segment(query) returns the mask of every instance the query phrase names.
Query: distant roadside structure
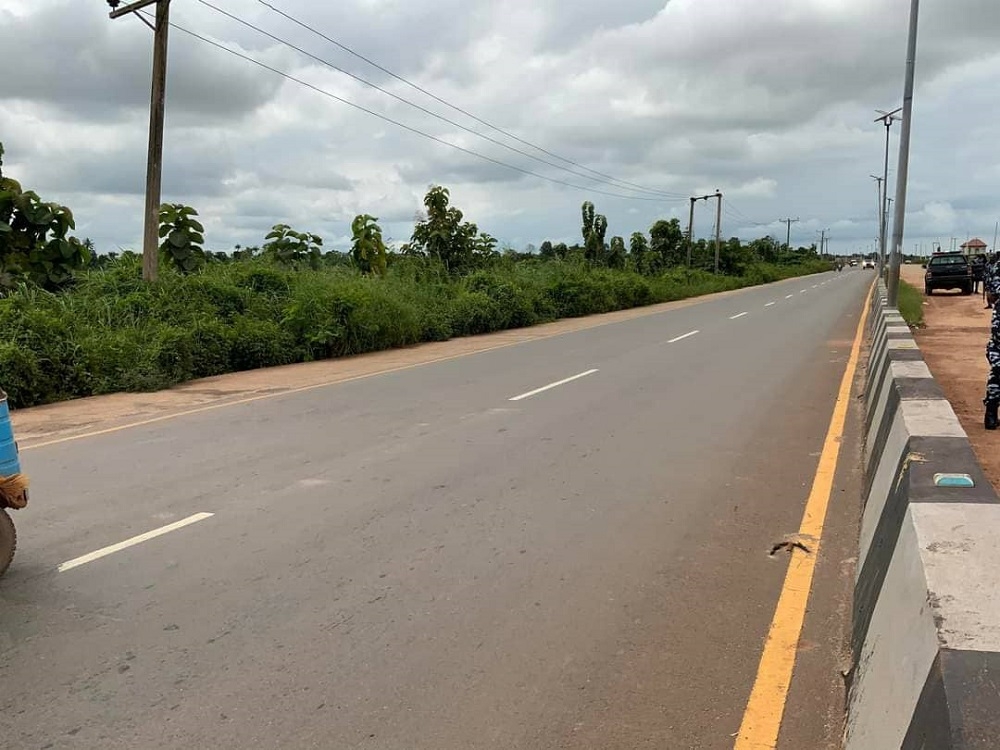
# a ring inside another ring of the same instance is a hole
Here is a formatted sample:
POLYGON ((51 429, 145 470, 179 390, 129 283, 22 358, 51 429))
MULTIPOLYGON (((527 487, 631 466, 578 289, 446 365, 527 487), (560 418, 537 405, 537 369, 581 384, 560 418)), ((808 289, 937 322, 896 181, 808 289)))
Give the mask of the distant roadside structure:
POLYGON ((973 238, 961 245, 960 248, 964 255, 985 255, 988 247, 986 243, 981 238, 973 238))

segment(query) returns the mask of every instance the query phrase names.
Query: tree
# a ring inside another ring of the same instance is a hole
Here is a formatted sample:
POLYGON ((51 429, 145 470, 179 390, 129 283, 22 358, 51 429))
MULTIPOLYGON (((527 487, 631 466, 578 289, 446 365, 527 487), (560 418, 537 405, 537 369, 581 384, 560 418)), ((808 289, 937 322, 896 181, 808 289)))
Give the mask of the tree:
POLYGON ((766 263, 776 263, 780 260, 781 246, 777 241, 770 237, 765 237, 754 240, 748 244, 756 259, 766 263))
POLYGON ((686 253, 685 236, 677 219, 673 218, 669 220, 657 220, 650 229, 650 251, 655 254, 659 265, 667 268, 679 266, 686 264, 686 253))
POLYGON ((555 251, 551 241, 546 240, 542 242, 539 251, 540 258, 551 259, 556 257, 555 251))
POLYGON ((638 273, 647 273, 649 246, 644 234, 640 232, 635 232, 631 235, 630 242, 630 253, 632 266, 638 273))
POLYGON ((52 202, 43 202, 35 192, 23 190, 19 182, 2 174, 3 146, 0 142, 0 286, 10 286, 19 278, 26 278, 45 288, 57 288, 70 280, 74 270, 86 267, 92 251, 77 238, 68 236, 69 231, 75 228, 75 221, 69 208, 52 202))
POLYGON ((355 264, 363 274, 383 276, 386 270, 386 247, 382 238, 382 232, 377 222, 377 217, 365 214, 356 216, 352 223, 352 258, 355 264))
POLYGON ((607 264, 610 268, 621 269, 625 268, 627 257, 624 239, 620 236, 614 236, 610 242, 607 260, 607 264))
POLYGON ((743 245, 738 237, 733 237, 723 242, 720 248, 720 273, 727 275, 739 276, 744 275, 755 259, 753 250, 750 245, 743 245))
POLYGON ((440 186, 432 186, 424 198, 426 216, 417 221, 410 242, 403 246, 403 253, 427 256, 439 260, 450 273, 462 273, 472 270, 478 263, 495 256, 496 239, 485 233, 480 233, 476 224, 462 221, 463 213, 458 208, 449 206, 450 195, 448 189, 440 186))
MULTIPOLYGON (((497 239, 485 232, 481 232, 471 240, 474 258, 479 261, 484 261, 494 259, 500 254, 496 251, 497 239)), ((508 251, 513 253, 515 258, 519 256, 514 248, 508 248, 508 251)), ((471 227, 476 230, 476 225, 472 224, 471 227)))
POLYGON ((582 237, 585 244, 587 243, 594 230, 595 218, 595 208, 593 203, 589 201, 585 201, 582 205, 582 237))
POLYGON ((595 264, 603 264, 605 252, 605 238, 607 230, 607 220, 605 216, 595 213, 594 204, 586 200, 582 205, 582 214, 583 224, 582 229, 584 244, 584 254, 588 261, 595 264))
POLYGON ((165 204, 160 207, 159 216, 159 236, 162 241, 159 248, 161 254, 182 274, 187 274, 196 270, 204 264, 205 256, 202 246, 204 241, 202 224, 192 217, 199 215, 194 208, 180 204, 165 204))
POLYGON ((240 244, 236 244, 232 256, 234 260, 250 260, 260 255, 261 251, 260 247, 256 246, 248 246, 244 247, 240 244))
POLYGON ((263 245, 264 254, 285 265, 296 266, 306 263, 313 269, 319 268, 321 259, 322 238, 315 234, 298 232, 283 224, 276 224, 265 238, 267 242, 263 245))

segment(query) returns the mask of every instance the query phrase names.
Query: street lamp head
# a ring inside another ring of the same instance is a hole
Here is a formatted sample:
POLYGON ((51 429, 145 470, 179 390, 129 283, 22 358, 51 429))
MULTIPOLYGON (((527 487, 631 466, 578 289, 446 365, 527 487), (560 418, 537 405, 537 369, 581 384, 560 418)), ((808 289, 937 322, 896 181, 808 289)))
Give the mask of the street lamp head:
POLYGON ((120 4, 121 0, 107 0, 108 5, 110 6, 112 10, 113 10, 117 9, 120 4))

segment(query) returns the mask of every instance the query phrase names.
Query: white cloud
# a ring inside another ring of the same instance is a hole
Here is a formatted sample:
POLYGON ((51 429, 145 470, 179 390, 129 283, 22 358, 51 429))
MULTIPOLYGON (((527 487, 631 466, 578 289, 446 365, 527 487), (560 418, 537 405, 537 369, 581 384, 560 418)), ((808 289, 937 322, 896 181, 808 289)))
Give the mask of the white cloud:
MULTIPOLYGON (((611 233, 626 236, 664 216, 686 219, 688 195, 722 190, 727 200, 724 233, 784 234, 777 217, 801 216, 792 236, 804 244, 830 226, 835 251, 867 246, 876 232, 872 173, 881 172, 883 135, 873 110, 894 107, 901 94, 907 8, 906 0, 621 0, 616 2, 541 0, 348 0, 335 6, 300 0, 284 0, 279 7, 475 115, 567 159, 622 179, 678 194, 678 200, 637 201, 563 187, 448 149, 177 33, 171 35, 163 199, 197 206, 214 249, 259 242, 268 226, 282 220, 325 235, 328 246, 346 241, 350 219, 362 211, 381 217, 387 236, 404 240, 429 182, 445 183, 468 218, 505 242, 576 241, 581 201, 590 197, 609 218, 611 233)), ((43 195, 72 205, 80 229, 105 249, 138 244, 141 230, 151 35, 136 19, 109 20, 102 2, 0 0, 0 48, 15 59, 33 61, 0 81, 0 136, 7 148, 6 170, 43 195)), ((999 103, 992 93, 1000 61, 991 51, 1000 13, 996 0, 965 0, 960 7, 926 3, 922 14, 913 130, 907 242, 931 242, 943 235, 990 234, 1000 207, 994 188, 1000 175, 999 103)), ((195 3, 173 4, 175 21, 344 98, 500 161, 608 193, 629 194, 628 188, 598 183, 593 174, 505 137, 353 58, 256 2, 211 1, 327 60, 471 128, 585 175, 567 173, 497 146, 391 99, 195 3)))

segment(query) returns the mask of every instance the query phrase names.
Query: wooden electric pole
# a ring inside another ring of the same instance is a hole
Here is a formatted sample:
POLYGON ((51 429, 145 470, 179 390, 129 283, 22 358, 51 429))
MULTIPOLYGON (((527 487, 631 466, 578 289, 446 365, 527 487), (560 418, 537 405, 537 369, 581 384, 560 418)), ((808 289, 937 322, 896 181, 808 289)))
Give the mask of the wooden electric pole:
POLYGON ((693 223, 695 204, 697 198, 691 197, 690 202, 689 221, 687 235, 687 267, 691 268, 692 258, 693 230, 693 223))
MULTIPOLYGON (((695 197, 689 197, 690 205, 689 222, 687 236, 687 265, 691 268, 692 256, 693 232, 693 223, 695 203, 700 200, 707 200, 712 198, 719 197, 721 202, 721 193, 717 192, 713 194, 695 197)), ((716 269, 718 266, 718 260, 716 260, 716 269)), ((720 212, 721 210, 721 203, 720 204, 720 212)))
POLYGON ((786 252, 790 252, 790 230, 791 224, 799 221, 799 218, 792 219, 792 218, 778 220, 782 223, 785 223, 787 226, 786 239, 786 252))
POLYGON ((715 196, 717 199, 716 241, 715 246, 714 271, 717 275, 719 272, 720 260, 721 226, 722 198, 722 194, 717 189, 715 196))
POLYGON ((143 243, 143 279, 151 282, 157 279, 158 266, 159 224, 159 211, 161 199, 161 185, 163 140, 170 0, 139 0, 121 7, 120 0, 108 0, 112 10, 109 16, 113 19, 133 13, 154 30, 154 41, 146 184, 143 243), (138 11, 154 4, 156 5, 155 25, 149 23, 138 11))

